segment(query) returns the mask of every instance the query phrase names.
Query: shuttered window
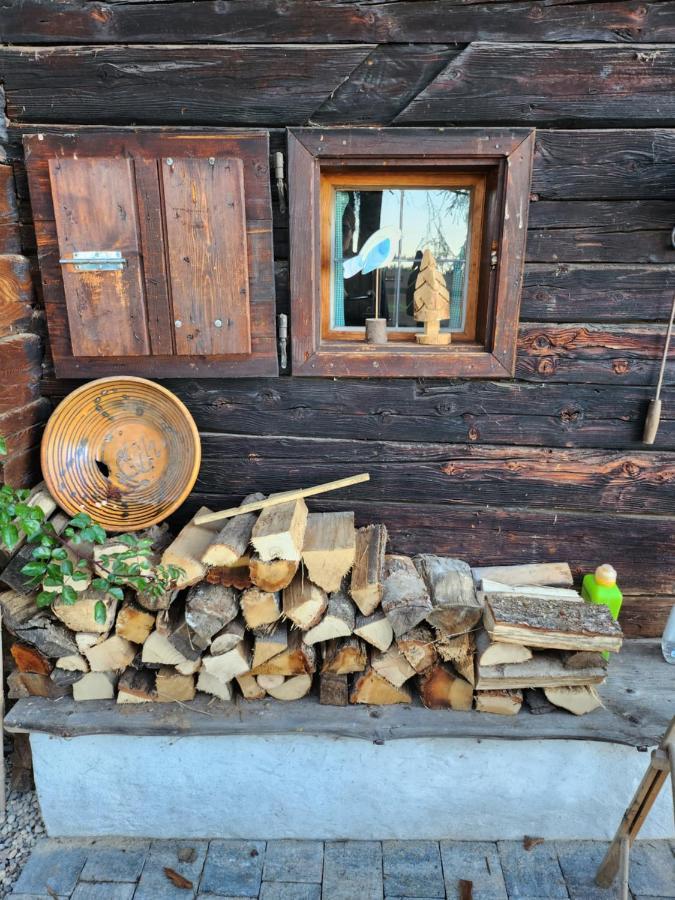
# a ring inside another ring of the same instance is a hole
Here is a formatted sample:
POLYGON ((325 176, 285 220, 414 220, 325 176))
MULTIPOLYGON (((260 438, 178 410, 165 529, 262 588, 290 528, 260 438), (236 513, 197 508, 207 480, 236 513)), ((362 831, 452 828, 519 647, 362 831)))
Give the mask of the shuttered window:
POLYGON ((187 134, 160 132, 132 133, 121 131, 72 135, 32 135, 24 138, 50 339, 58 377, 96 376, 115 372, 162 377, 186 375, 277 375, 270 183, 267 132, 187 134))

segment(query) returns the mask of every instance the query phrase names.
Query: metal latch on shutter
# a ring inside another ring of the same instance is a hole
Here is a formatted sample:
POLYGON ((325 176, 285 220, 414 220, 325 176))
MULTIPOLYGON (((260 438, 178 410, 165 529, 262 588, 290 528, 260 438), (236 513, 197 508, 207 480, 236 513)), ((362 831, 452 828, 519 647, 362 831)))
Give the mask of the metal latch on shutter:
POLYGON ((127 261, 122 255, 121 251, 83 251, 73 252, 72 257, 64 258, 60 258, 59 261, 62 265, 73 265, 76 271, 116 271, 121 270, 127 265, 127 261))

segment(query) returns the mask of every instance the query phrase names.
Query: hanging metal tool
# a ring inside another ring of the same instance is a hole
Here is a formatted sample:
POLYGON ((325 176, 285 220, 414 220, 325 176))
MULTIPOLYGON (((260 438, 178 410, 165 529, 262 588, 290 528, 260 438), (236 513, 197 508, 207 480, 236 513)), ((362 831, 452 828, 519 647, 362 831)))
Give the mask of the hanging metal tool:
POLYGON ((662 404, 660 398, 661 390, 664 378, 675 317, 675 297, 674 295, 671 311, 660 368, 654 399, 650 401, 649 408, 647 413, 643 435, 643 443, 650 445, 654 443, 658 430, 660 422, 662 404))

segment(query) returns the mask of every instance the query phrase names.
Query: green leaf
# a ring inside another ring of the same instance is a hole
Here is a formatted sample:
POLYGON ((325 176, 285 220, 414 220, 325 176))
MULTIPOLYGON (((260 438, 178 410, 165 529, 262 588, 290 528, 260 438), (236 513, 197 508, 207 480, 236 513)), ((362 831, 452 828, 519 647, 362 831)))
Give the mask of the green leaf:
POLYGON ((66 549, 62 547, 58 547, 52 551, 51 555, 53 559, 58 560, 67 560, 68 556, 66 549))
POLYGON ((124 591, 120 587, 116 587, 112 586, 114 587, 109 587, 107 592, 113 597, 121 601, 124 599, 124 591))
POLYGON ((0 437, 0 455, 5 456, 3 455, 7 455, 7 445, 6 440, 4 437, 0 437))
POLYGON ((47 570, 47 565, 38 561, 33 561, 28 563, 21 568, 21 573, 30 577, 41 577, 47 570))
POLYGON ((69 526, 73 528, 85 528, 91 525, 92 521, 89 515, 85 513, 81 512, 74 516, 69 522, 69 526))
POLYGON ((32 552, 32 559, 38 559, 47 560, 51 558, 51 551, 49 547, 43 546, 39 546, 34 548, 32 552))
POLYGON ((44 579, 43 583, 45 587, 51 587, 61 589, 63 585, 62 579, 57 577, 52 576, 48 576, 44 579))
POLYGON ((135 546, 137 539, 134 535, 126 533, 120 535, 115 539, 124 544, 130 547, 135 546))
POLYGON ((64 586, 62 592, 62 597, 64 602, 69 605, 72 605, 77 602, 77 593, 72 586, 64 586))
POLYGON ((41 535, 42 526, 39 522, 33 521, 22 521, 22 527, 29 541, 34 542, 41 535))
POLYGON ((50 605, 54 597, 53 593, 43 591, 38 594, 36 598, 36 603, 38 607, 42 608, 46 607, 50 605))
POLYGON ((73 572, 70 576, 72 580, 77 581, 85 581, 89 579, 89 572, 78 570, 73 572))
POLYGON ((94 618, 97 624, 104 625, 106 621, 107 615, 107 610, 105 604, 100 600, 96 602, 94 610, 94 618))
POLYGON ((2 527, 0 534, 1 535, 3 544, 10 550, 19 542, 19 534, 17 529, 13 524, 9 524, 2 527))
POLYGON ((109 586, 107 579, 98 578, 94 578, 91 583, 91 587, 96 590, 107 591, 109 586))
POLYGON ((30 497, 30 489, 17 489, 15 493, 19 501, 24 501, 30 497))
POLYGON ((74 571, 72 562, 69 558, 60 562, 60 567, 61 573, 65 576, 72 576, 74 571))
POLYGON ((106 531, 99 525, 95 524, 91 526, 91 530, 93 535, 93 542, 99 544, 103 544, 106 539, 106 531))

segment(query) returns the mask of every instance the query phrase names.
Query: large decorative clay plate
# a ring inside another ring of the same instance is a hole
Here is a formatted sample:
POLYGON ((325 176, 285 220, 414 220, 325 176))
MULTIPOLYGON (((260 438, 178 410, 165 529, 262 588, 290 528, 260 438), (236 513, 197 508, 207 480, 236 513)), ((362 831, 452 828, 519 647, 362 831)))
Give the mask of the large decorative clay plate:
POLYGON ((189 411, 171 392, 151 381, 135 377, 109 377, 88 383, 67 396, 50 417, 42 440, 41 457, 43 475, 50 492, 59 505, 71 515, 83 510, 109 531, 134 531, 163 520, 180 506, 195 484, 201 461, 201 449, 198 431, 189 411))

